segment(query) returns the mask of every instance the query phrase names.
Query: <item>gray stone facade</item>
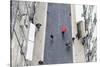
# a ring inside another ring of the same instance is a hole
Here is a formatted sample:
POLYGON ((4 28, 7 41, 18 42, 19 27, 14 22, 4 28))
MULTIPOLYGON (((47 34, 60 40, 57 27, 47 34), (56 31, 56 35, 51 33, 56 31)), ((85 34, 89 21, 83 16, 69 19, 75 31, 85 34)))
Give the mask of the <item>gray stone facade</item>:
POLYGON ((10 26, 11 42, 10 40, 11 44, 11 66, 13 67, 20 66, 38 64, 39 59, 40 60, 43 60, 43 57, 44 47, 41 47, 44 45, 44 41, 41 41, 45 39, 42 39, 46 37, 44 37, 45 33, 46 17, 45 18, 46 14, 46 9, 47 9, 46 7, 47 3, 32 2, 28 1, 29 2, 25 1, 11 1, 10 4, 11 4, 10 9, 11 7, 11 21, 10 26), (43 24, 40 29, 42 31, 37 31, 35 32, 36 34, 35 38, 36 37, 34 44, 35 42, 34 50, 33 48, 34 52, 32 53, 33 55, 33 59, 32 61, 28 61, 25 56, 26 54, 27 49, 27 45, 30 28, 30 23, 32 23, 36 25, 38 23, 43 24), (43 36, 40 35, 43 34, 43 36), (40 48, 40 52, 39 50, 40 48))

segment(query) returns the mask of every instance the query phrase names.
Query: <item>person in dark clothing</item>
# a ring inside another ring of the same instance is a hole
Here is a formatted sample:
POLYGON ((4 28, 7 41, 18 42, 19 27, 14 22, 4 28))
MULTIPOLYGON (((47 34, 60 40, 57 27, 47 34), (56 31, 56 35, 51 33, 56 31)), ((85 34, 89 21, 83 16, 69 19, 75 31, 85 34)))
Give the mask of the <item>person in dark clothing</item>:
POLYGON ((50 37, 51 39, 51 43, 53 43, 54 37, 51 33, 50 37))
POLYGON ((44 63, 44 62, 40 60, 38 63, 39 65, 43 65, 44 63))
POLYGON ((62 25, 61 30, 63 40, 64 38, 65 31, 66 33, 68 30, 66 25, 62 25))
POLYGON ((39 23, 37 23, 36 26, 38 30, 38 32, 41 26, 41 24, 39 23))
POLYGON ((66 47, 69 47, 70 46, 70 42, 68 40, 65 44, 66 47))
POLYGON ((54 36, 51 34, 50 36, 53 41, 54 36))
POLYGON ((73 36, 72 40, 74 43, 75 38, 73 36))
POLYGON ((68 40, 65 44, 65 45, 68 51, 70 49, 71 45, 71 44, 68 40))
POLYGON ((67 47, 70 45, 67 43, 64 45, 67 47))
POLYGON ((64 38, 64 33, 66 32, 62 31, 62 38, 64 38))

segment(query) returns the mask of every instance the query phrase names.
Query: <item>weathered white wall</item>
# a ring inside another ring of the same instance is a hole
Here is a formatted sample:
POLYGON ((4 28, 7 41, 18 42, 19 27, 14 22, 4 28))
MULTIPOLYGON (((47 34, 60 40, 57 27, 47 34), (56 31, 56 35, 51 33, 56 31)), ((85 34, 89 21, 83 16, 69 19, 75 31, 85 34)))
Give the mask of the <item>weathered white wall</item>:
POLYGON ((12 67, 21 66, 26 65, 24 55, 25 57, 26 52, 27 44, 28 35, 30 22, 29 19, 30 14, 29 16, 31 9, 30 11, 31 8, 30 7, 32 6, 32 2, 18 1, 12 1, 12 5, 11 9, 12 13, 11 12, 12 16, 11 15, 12 20, 11 25, 12 29, 11 27, 12 33, 11 48, 12 52, 11 53, 11 60, 12 62, 11 63, 12 67), (20 51, 21 53, 21 48, 25 54, 23 55, 21 55, 20 51), (22 49, 19 45, 20 42, 20 45, 24 44, 23 45, 22 49), (22 26, 23 30, 22 30, 20 26, 22 26), (27 29, 25 25, 27 24, 27 29), (14 28, 14 32, 13 30, 14 28), (17 38, 18 36, 18 40, 17 38), (18 42, 19 40, 19 43, 18 42))
POLYGON ((82 20, 83 22, 84 18, 82 17, 83 11, 83 6, 81 5, 77 5, 73 6, 75 7, 76 19, 76 23, 77 23, 82 20))
POLYGON ((47 3, 43 2, 42 3, 38 2, 35 3, 27 1, 13 1, 12 6, 12 18, 11 16, 12 20, 11 25, 14 29, 15 30, 21 45, 23 44, 22 50, 23 50, 25 54, 24 56, 20 54, 21 49, 17 40, 16 37, 15 33, 12 31, 13 36, 11 42, 12 50, 11 54, 12 58, 12 67, 18 66, 29 65, 37 65, 38 63, 38 61, 43 60, 44 60, 44 55, 45 39, 46 26, 47 10, 47 3), (26 57, 27 49, 28 51, 27 46, 31 44, 28 44, 29 39, 28 36, 29 38, 30 27, 30 23, 33 21, 29 21, 29 17, 31 17, 35 20, 33 20, 34 24, 40 23, 42 26, 41 25, 40 30, 35 32, 36 33, 34 37, 31 39, 34 39, 34 44, 31 52, 34 52, 29 55, 33 54, 32 55, 32 59, 31 61, 27 59, 26 57), (22 31, 20 27, 21 25, 23 28, 23 32, 22 31), (13 27, 14 23, 16 23, 15 26, 16 27, 13 27), (33 4, 34 6, 35 4, 35 12, 34 9, 33 4), (26 26, 26 23, 28 27, 26 28, 25 24, 26 26), (25 61, 25 57, 27 60, 28 61, 25 61), (34 11, 35 13, 33 17, 33 15, 34 11), (19 8, 19 9, 16 8, 20 7, 19 8), (23 33, 24 32, 24 35, 23 33))
MULTIPOLYGON (((91 5, 93 6, 91 14, 92 16, 91 15, 91 20, 89 22, 89 27, 88 25, 89 31, 88 29, 89 32, 92 31, 91 35, 92 35, 90 39, 89 37, 89 50, 93 52, 92 53, 90 57, 90 61, 97 61, 97 21, 95 25, 94 21, 94 17, 98 14, 96 12, 97 8, 96 10, 97 7, 94 5, 95 6, 91 5)), ((90 5, 90 7, 91 7, 91 6, 90 5)), ((88 16, 88 15, 87 14, 87 16, 88 16)), ((97 20, 97 17, 96 18, 97 20)))
POLYGON ((41 26, 39 31, 36 32, 36 35, 34 48, 33 57, 33 61, 32 61, 34 65, 37 65, 38 63, 38 61, 42 60, 43 62, 44 58, 44 54, 45 40, 46 26, 47 12, 47 7, 48 3, 42 2, 40 3, 39 1, 36 5, 36 9, 35 18, 34 17, 35 24, 38 23, 42 24, 42 26, 41 26))
POLYGON ((76 16, 76 12, 75 5, 71 5, 71 17, 72 21, 71 19, 72 25, 72 37, 75 37, 77 33, 77 29, 76 16))
MULTIPOLYGON (((81 41, 76 38, 73 44, 73 62, 77 63, 78 61, 78 63, 83 62, 85 62, 84 47, 81 42, 81 41)), ((71 13, 72 17, 71 15, 72 21, 72 37, 76 37, 77 31, 77 24, 81 19, 80 15, 81 17, 81 12, 79 6, 82 6, 80 5, 71 5, 71 13), (79 11, 79 16, 78 14, 79 11), (78 10, 78 8, 79 8, 79 9, 78 10), (78 11, 78 12, 77 13, 77 11, 78 11)))

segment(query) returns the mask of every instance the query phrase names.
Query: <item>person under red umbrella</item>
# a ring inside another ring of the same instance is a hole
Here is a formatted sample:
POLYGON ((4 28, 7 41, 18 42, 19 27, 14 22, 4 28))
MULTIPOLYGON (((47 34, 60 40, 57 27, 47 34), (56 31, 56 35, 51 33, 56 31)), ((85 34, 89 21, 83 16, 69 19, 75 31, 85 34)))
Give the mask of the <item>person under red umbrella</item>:
POLYGON ((65 32, 69 31, 68 30, 66 25, 62 25, 61 29, 62 37, 63 39, 64 37, 65 32))

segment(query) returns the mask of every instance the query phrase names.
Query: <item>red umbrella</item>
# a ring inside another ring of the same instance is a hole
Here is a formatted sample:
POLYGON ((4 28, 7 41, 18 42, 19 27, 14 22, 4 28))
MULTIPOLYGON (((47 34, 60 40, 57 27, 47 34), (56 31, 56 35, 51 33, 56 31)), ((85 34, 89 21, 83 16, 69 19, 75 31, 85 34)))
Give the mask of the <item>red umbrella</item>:
POLYGON ((61 32, 67 32, 68 30, 66 25, 62 25, 61 30, 61 32))

